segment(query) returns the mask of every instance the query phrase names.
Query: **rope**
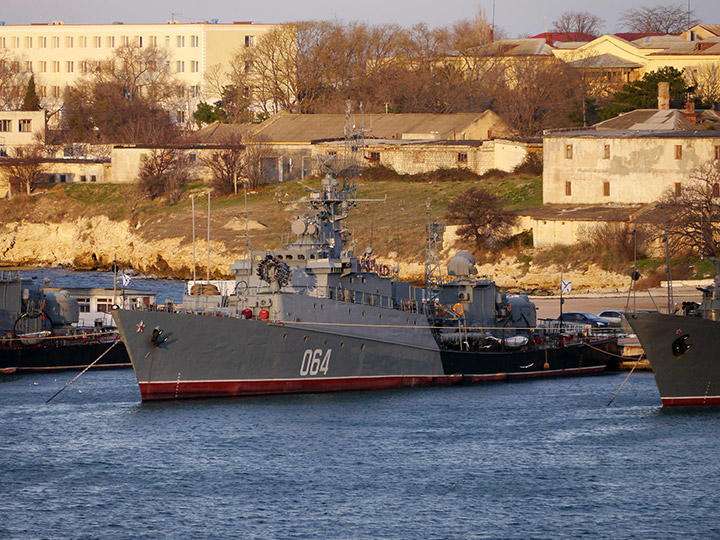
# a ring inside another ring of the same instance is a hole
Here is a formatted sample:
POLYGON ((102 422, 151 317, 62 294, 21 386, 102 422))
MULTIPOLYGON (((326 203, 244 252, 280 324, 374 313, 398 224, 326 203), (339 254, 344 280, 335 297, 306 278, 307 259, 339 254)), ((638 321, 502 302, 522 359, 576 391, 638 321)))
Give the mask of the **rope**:
POLYGON ((627 360, 627 357, 606 351, 597 347, 592 346, 589 343, 585 345, 589 346, 588 347, 600 352, 604 353, 607 355, 627 360))
POLYGON ((635 363, 623 382, 615 393, 612 397, 610 401, 608 402, 607 407, 609 407, 612 403, 634 371, 637 366, 643 357, 644 356, 640 356, 635 363))
POLYGON ((81 333, 61 335, 43 336, 24 336, 12 338, 8 337, 0 337, 0 342, 4 343, 11 342, 24 342, 32 340, 60 340, 76 338, 89 337, 116 336, 118 335, 116 331, 111 331, 107 332, 101 332, 81 333))
POLYGON ((49 399, 46 401, 46 405, 51 401, 58 395, 73 383, 81 376, 86 372, 101 359, 114 347, 121 342, 120 340, 116 341, 105 351, 94 361, 89 365, 81 372, 70 381, 61 389, 49 399))

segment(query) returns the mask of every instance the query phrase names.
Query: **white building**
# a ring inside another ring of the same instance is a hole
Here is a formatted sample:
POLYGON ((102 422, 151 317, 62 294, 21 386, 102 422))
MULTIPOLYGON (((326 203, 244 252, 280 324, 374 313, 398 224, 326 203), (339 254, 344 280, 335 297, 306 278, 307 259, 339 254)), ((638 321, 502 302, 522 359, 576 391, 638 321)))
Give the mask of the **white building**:
POLYGON ((221 24, 216 22, 186 23, 170 21, 166 24, 130 24, 76 25, 55 21, 49 24, 15 25, 0 25, 0 55, 4 53, 28 76, 34 73, 38 95, 47 110, 59 109, 66 86, 75 84, 79 78, 90 70, 95 62, 107 60, 115 49, 123 46, 156 47, 164 53, 165 68, 185 87, 186 99, 185 108, 173 112, 178 121, 184 121, 200 101, 213 102, 219 98, 215 82, 218 78, 222 82, 235 52, 244 47, 253 47, 260 36, 276 25, 256 24, 249 22, 235 22, 231 24, 221 24))

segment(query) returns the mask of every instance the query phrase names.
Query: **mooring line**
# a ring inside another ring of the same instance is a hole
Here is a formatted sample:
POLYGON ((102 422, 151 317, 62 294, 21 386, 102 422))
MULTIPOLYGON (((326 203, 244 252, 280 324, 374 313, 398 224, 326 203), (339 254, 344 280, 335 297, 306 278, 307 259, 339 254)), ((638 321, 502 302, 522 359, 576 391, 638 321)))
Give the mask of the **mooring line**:
POLYGON ((87 371, 101 359, 114 347, 122 340, 118 339, 105 351, 94 361, 89 365, 81 372, 70 381, 61 389, 49 399, 45 402, 47 404, 68 387, 87 371))
POLYGON ((613 396, 607 405, 608 408, 612 403, 623 387, 643 357, 643 355, 641 355, 637 360, 628 374, 623 382, 613 396))

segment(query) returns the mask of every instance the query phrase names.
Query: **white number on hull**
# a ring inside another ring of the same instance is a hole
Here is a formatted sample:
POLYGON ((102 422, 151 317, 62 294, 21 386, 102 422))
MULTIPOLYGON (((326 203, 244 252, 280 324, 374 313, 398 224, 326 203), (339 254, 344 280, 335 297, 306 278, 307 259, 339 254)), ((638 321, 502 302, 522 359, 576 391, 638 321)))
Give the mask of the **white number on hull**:
POLYGON ((332 350, 333 349, 329 349, 325 352, 321 349, 311 350, 313 349, 307 349, 304 353, 300 369, 300 375, 305 376, 309 375, 313 376, 321 372, 326 375, 329 368, 329 362, 332 350))

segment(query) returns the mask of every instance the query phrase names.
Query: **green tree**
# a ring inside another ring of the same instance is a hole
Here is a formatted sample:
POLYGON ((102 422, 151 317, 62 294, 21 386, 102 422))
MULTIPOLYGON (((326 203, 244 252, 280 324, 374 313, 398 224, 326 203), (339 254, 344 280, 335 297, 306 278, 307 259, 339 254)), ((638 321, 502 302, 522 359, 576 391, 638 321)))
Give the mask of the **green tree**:
POLYGON ((21 108, 22 111, 37 111, 41 109, 39 99, 36 93, 36 88, 35 83, 34 76, 31 76, 28 83, 26 92, 23 101, 21 108))
POLYGON ((638 109, 652 109, 657 108, 658 88, 658 82, 670 82, 670 107, 679 108, 683 107, 689 94, 694 91, 694 87, 686 84, 683 72, 672 67, 665 67, 655 71, 646 73, 642 79, 625 84, 620 91, 614 93, 612 103, 600 111, 600 115, 603 120, 614 117, 622 113, 638 109))
POLYGON ((227 123, 228 121, 228 116, 226 111, 219 106, 220 102, 216 102, 216 105, 211 105, 205 102, 200 102, 196 110, 193 115, 193 118, 199 127, 216 122, 227 123))

